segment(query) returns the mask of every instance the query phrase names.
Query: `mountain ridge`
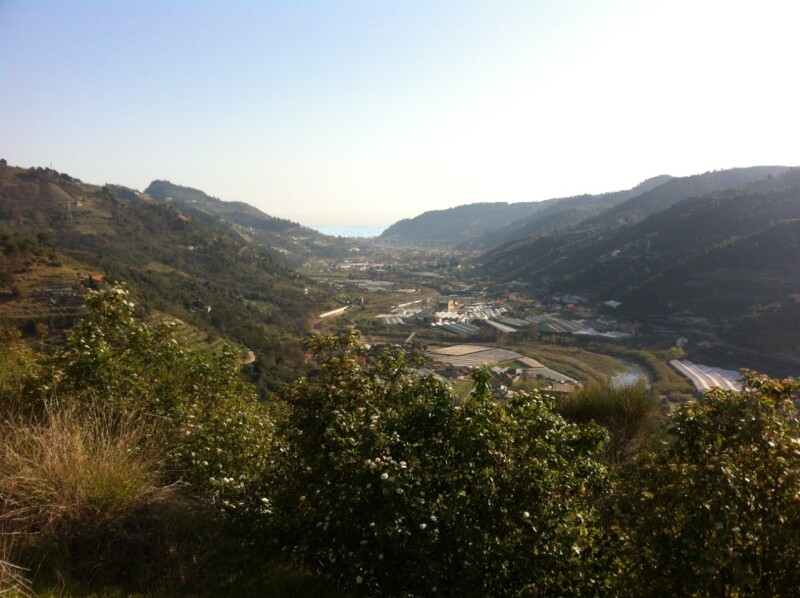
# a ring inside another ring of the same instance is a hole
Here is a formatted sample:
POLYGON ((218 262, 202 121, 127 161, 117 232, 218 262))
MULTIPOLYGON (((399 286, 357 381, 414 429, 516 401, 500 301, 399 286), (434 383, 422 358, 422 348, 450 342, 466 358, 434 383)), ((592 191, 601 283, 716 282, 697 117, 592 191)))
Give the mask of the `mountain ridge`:
POLYGON ((198 189, 177 185, 166 180, 154 180, 145 191, 147 195, 172 204, 210 224, 218 224, 218 219, 228 224, 247 240, 252 241, 273 252, 277 258, 292 267, 297 267, 310 257, 337 257, 349 254, 349 245, 346 241, 325 235, 295 222, 269 215, 248 203, 236 201, 226 201, 213 197, 198 189))

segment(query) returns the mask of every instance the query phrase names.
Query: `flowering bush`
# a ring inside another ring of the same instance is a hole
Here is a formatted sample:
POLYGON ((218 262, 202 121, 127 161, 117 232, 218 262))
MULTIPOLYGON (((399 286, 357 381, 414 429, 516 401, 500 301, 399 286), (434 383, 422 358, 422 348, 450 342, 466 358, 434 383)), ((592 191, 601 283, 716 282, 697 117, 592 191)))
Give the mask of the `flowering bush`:
POLYGON ((192 492, 207 499, 229 514, 260 522, 270 509, 269 487, 273 457, 274 422, 267 405, 259 401, 253 386, 241 378, 239 357, 232 349, 216 354, 188 350, 173 337, 173 327, 169 322, 153 327, 134 318, 134 306, 123 288, 116 287, 106 291, 88 294, 87 300, 88 314, 69 335, 65 347, 56 357, 51 379, 44 386, 50 404, 71 404, 87 407, 103 405, 124 413, 134 414, 151 423, 152 441, 165 447, 167 456, 166 468, 173 481, 188 482, 192 492))
POLYGON ((489 394, 485 372, 476 375, 476 393, 462 405, 456 403, 448 387, 434 378, 416 376, 397 352, 384 351, 374 363, 365 366, 357 335, 315 338, 311 346, 322 367, 317 378, 299 380, 285 395, 292 409, 287 435, 292 450, 285 460, 286 482, 278 502, 285 524, 286 542, 296 553, 339 579, 343 586, 369 593, 430 595, 438 591, 450 595, 494 595, 526 590, 535 593, 575 594, 581 591, 600 592, 603 581, 591 574, 596 538, 594 499, 608 490, 606 469, 593 457, 608 435, 599 427, 570 425, 553 411, 553 400, 541 395, 524 396, 500 405, 489 394))
POLYGON ((655 587, 661 595, 773 596, 796 595, 800 580, 797 564, 800 557, 800 425, 793 402, 800 390, 800 383, 790 380, 780 381, 745 373, 745 388, 740 392, 714 389, 701 401, 693 401, 680 407, 670 418, 673 442, 657 453, 643 455, 637 463, 622 471, 625 475, 616 493, 617 500, 611 517, 622 532, 622 542, 616 552, 628 563, 624 585, 633 595, 652 594, 655 587))

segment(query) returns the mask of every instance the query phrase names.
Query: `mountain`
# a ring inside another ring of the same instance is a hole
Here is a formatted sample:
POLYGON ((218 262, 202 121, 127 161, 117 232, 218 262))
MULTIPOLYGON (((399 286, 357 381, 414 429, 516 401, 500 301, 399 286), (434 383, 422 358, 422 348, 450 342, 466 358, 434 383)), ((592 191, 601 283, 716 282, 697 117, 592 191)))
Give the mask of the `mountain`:
POLYGON ((550 199, 538 202, 504 203, 476 203, 449 209, 426 212, 414 218, 402 220, 389 227, 378 239, 382 241, 426 245, 442 244, 466 250, 487 250, 518 240, 538 237, 575 227, 596 229, 617 227, 637 222, 680 201, 718 190, 734 188, 784 173, 788 167, 776 166, 731 169, 678 178, 665 175, 653 177, 628 190, 599 194, 550 199))
POLYGON ((613 226, 634 223, 649 215, 665 209, 678 202, 693 197, 698 197, 718 190, 739 188, 750 183, 764 180, 785 173, 789 167, 781 166, 759 166, 715 171, 684 177, 672 178, 666 182, 616 205, 586 223, 590 226, 613 226))
POLYGON ((350 246, 345 240, 327 236, 314 230, 291 221, 271 216, 246 203, 224 201, 210 196, 199 190, 174 184, 168 181, 156 180, 151 183, 145 191, 147 195, 169 202, 179 210, 215 226, 225 223, 244 238, 276 253, 288 265, 296 267, 312 257, 339 257, 349 254, 350 246))
MULTIPOLYGON (((632 316, 659 318, 682 312, 709 319, 730 339, 755 347, 744 331, 777 320, 776 314, 797 310, 797 293, 800 288, 800 169, 784 170, 783 174, 771 174, 756 182, 744 176, 742 186, 679 201, 662 210, 628 223, 617 222, 615 228, 574 229, 535 239, 511 243, 481 257, 480 270, 485 274, 594 298, 599 301, 613 299, 623 302, 622 310, 632 316)), ((769 323, 773 349, 800 353, 800 338, 793 327, 784 324, 782 330, 769 323)))
POLYGON ((11 325, 29 325, 38 320, 57 326, 65 323, 57 318, 71 312, 60 305, 68 302, 70 289, 82 286, 91 274, 126 283, 137 303, 143 305, 154 318, 163 313, 180 320, 206 345, 215 338, 229 339, 253 351, 257 359, 256 372, 269 387, 302 371, 303 355, 298 339, 307 331, 309 320, 326 294, 237 233, 208 224, 145 194, 119 187, 90 185, 51 170, 8 167, 0 162, 0 243, 4 244, 0 264, 0 319, 11 325))
POLYGON ((501 202, 484 202, 464 205, 444 210, 428 211, 414 218, 401 220, 385 230, 378 239, 382 241, 427 245, 443 244, 469 250, 492 248, 516 238, 532 234, 550 232, 573 226, 617 204, 663 183, 672 177, 661 175, 647 180, 631 190, 594 195, 585 195, 534 202, 505 203, 501 202))
POLYGON ((506 226, 544 208, 541 202, 508 203, 498 202, 490 203, 486 202, 464 205, 444 210, 428 211, 414 218, 401 220, 387 228, 377 239, 381 241, 393 241, 405 243, 432 244, 443 243, 447 245, 455 246, 483 234, 492 229, 506 226))
POLYGON ((585 195, 567 198, 543 201, 540 209, 526 217, 511 223, 504 227, 490 230, 475 238, 462 243, 463 248, 491 248, 519 238, 544 235, 575 226, 590 219, 619 204, 661 186, 673 178, 667 175, 660 175, 646 180, 632 189, 596 195, 585 195))

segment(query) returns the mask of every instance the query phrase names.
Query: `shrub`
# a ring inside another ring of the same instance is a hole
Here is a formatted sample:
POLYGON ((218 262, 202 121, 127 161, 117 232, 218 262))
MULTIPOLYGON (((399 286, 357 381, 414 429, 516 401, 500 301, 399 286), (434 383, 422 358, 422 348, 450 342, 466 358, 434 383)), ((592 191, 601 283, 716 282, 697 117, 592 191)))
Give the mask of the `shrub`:
POLYGON ((273 460, 274 422, 269 404, 260 402, 253 386, 242 379, 238 353, 227 347, 218 353, 189 351, 172 337, 172 326, 165 324, 153 327, 134 319, 134 307, 124 289, 116 287, 87 296, 88 314, 68 336, 66 344, 54 360, 50 379, 43 385, 49 389, 45 402, 82 410, 105 406, 117 413, 152 422, 151 444, 160 446, 164 463, 163 469, 170 480, 188 483, 192 494, 241 521, 247 527, 262 523, 270 508, 270 468, 273 460))
POLYGON ((664 420, 657 402, 648 392, 644 384, 631 385, 618 388, 606 384, 592 384, 560 399, 557 404, 557 411, 569 421, 582 424, 590 422, 594 422, 606 428, 610 434, 610 440, 603 448, 604 459, 607 464, 617 465, 630 459, 643 450, 654 446, 663 436, 664 420))
POLYGON ((349 589, 371 594, 430 595, 437 591, 451 595, 499 595, 518 592, 550 594, 602 593, 605 581, 595 567, 595 499, 609 490, 605 469, 593 457, 607 436, 600 427, 571 425, 553 411, 553 399, 538 395, 523 396, 499 405, 489 394, 487 372, 477 375, 475 393, 463 406, 456 404, 448 387, 433 378, 414 375, 397 352, 384 351, 373 364, 365 365, 358 339, 354 334, 333 338, 319 337, 311 345, 322 367, 316 378, 297 381, 285 395, 292 408, 287 434, 292 450, 285 456, 286 484, 278 505, 285 524, 284 539, 307 563, 314 563, 349 589))
POLYGON ((0 420, 31 411, 34 406, 28 398, 35 390, 42 373, 42 360, 40 356, 23 342, 18 331, 0 328, 0 420))
POLYGON ((629 563, 626 587, 633 595, 671 595, 768 596, 793 595, 800 586, 800 574, 797 565, 800 555, 800 427, 792 401, 800 386, 797 382, 769 380, 748 372, 743 392, 713 390, 702 399, 679 407, 670 417, 672 442, 660 452, 643 455, 637 464, 624 470, 623 483, 619 486, 612 516, 621 531, 623 541, 617 551, 629 563))

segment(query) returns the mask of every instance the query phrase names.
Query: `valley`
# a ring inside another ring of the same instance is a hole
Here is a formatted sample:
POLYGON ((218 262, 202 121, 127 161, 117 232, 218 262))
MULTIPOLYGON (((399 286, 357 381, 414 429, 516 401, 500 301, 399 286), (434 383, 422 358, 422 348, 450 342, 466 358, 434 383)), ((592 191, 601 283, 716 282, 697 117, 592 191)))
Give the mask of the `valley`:
MULTIPOLYGON (((397 345, 425 359, 430 372, 447 373, 457 387, 469 378, 469 369, 430 358, 432 351, 463 344, 516 352, 578 384, 641 378, 666 406, 683 403, 698 392, 670 361, 682 358, 726 370, 754 369, 773 376, 792 376, 800 367, 798 336, 792 323, 800 277, 796 223, 800 221, 800 177, 795 170, 775 167, 716 172, 683 179, 655 177, 628 191, 515 206, 485 203, 471 213, 465 208, 401 223, 374 239, 332 238, 240 203, 223 201, 191 188, 156 180, 145 193, 111 185, 96 187, 46 169, 24 169, 2 166, 3 285, 0 317, 4 325, 21 329, 28 337, 51 343, 83 314, 82 297, 88 289, 120 282, 128 285, 150 322, 172 317, 189 345, 206 350, 231 341, 262 388, 272 388, 305 372, 302 346, 309 333, 333 334, 356 329, 368 345, 397 345), (573 212, 578 207, 595 215, 545 233, 521 226, 522 221, 573 212), (425 237, 447 221, 453 234, 425 237), (716 187, 709 195, 689 196, 716 187)), ((500 361, 490 362, 498 379, 507 376, 500 361)))
MULTIPOLYGON (((29 464, 41 462, 51 488, 50 460, 21 454, 29 437, 49 446, 60 442, 71 468, 96 458, 74 451, 109 433, 122 448, 120 471, 136 473, 129 461, 144 446, 160 447, 158 476, 173 490, 140 506, 113 502, 121 514, 102 521, 75 514, 82 527, 68 532, 82 546, 100 543, 112 558, 101 583, 139 587, 128 571, 156 572, 165 581, 170 567, 137 564, 129 549, 151 516, 174 522, 145 529, 147 562, 195 562, 200 550, 210 574, 165 582, 173 588, 210 576, 213 584, 196 595, 254 595, 249 580, 298 588, 359 587, 361 582, 340 583, 326 575, 341 565, 320 565, 318 556, 344 541, 344 565, 374 556, 370 542, 379 528, 383 543, 397 549, 398 529, 424 535, 430 524, 456 539, 431 553, 449 558, 471 533, 517 524, 515 535, 528 531, 530 513, 543 508, 539 463, 550 463, 543 480, 574 479, 597 539, 609 529, 597 506, 604 500, 641 502, 624 477, 631 471, 645 486, 653 477, 647 468, 671 476, 676 466, 646 465, 669 453, 666 437, 697 409, 709 410, 712 438, 701 445, 698 471, 707 471, 706 446, 731 437, 750 455, 754 443, 781 447, 759 431, 715 433, 716 421, 778 421, 779 415, 764 411, 761 389, 788 413, 796 384, 739 375, 742 367, 773 376, 794 376, 800 369, 800 175, 760 168, 709 177, 740 186, 682 199, 659 187, 700 189, 710 181, 655 178, 630 191, 556 201, 534 208, 548 213, 533 227, 518 212, 509 224, 502 204, 483 207, 438 239, 426 238, 411 222, 376 240, 329 237, 243 204, 223 201, 191 188, 156 180, 145 193, 110 184, 102 187, 44 168, 0 167, 0 394, 7 428, 3 455, 23 455, 1 463, 0 506, 12 514, 4 530, 28 530, 30 518, 15 507, 41 495, 14 483, 29 464), (287 566, 285 548, 302 540, 300 577, 273 568, 287 566), (519 526, 507 496, 528 496, 519 526), (37 410, 59 408, 45 428, 36 427, 37 410), (411 512, 410 528, 396 518, 396 508, 411 512), (121 516, 136 533, 111 529, 121 516), (185 517, 185 499, 203 517, 185 517), (353 527, 363 530, 357 543, 348 539, 353 527), (128 418, 139 436, 125 437, 128 418), (113 546, 81 530, 109 536, 113 546), (474 243, 454 237, 465 230, 474 243)), ((64 531, 38 519, 42 534, 14 549, 11 562, 33 563, 31 554, 64 546, 64 531)), ((54 588, 52 577, 75 585, 90 568, 55 557, 43 557, 49 568, 34 584, 54 588)), ((96 465, 78 475, 66 470, 60 496, 44 504, 70 504, 73 483, 92 495, 96 465)), ((572 491, 567 486, 545 490, 561 513, 572 491)), ((511 542, 497 544, 518 562, 531 554, 511 542)), ((634 532, 619 508, 603 517, 634 532)), ((406 587, 390 565, 380 583, 406 587)), ((563 570, 562 549, 541 571, 563 570)), ((695 513, 696 495, 671 483, 695 513)), ((531 539, 550 551, 554 542, 533 531, 531 539)), ((417 558, 418 546, 405 549, 404 563, 417 558)), ((607 568, 611 585, 625 577, 607 568)), ((414 572, 425 571, 428 558, 416 561, 414 572)))

